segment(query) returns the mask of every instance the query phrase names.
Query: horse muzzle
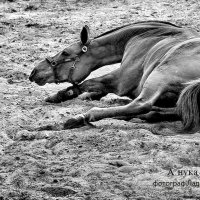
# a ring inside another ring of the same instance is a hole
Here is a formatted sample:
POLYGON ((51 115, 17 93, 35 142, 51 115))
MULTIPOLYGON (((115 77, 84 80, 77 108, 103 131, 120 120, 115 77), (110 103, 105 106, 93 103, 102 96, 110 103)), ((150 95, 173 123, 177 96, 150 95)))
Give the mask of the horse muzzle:
POLYGON ((33 69, 33 70, 30 75, 29 78, 30 81, 33 82, 34 82, 40 86, 42 86, 46 84, 47 82, 46 83, 46 78, 40 77, 39 77, 36 69, 33 69))

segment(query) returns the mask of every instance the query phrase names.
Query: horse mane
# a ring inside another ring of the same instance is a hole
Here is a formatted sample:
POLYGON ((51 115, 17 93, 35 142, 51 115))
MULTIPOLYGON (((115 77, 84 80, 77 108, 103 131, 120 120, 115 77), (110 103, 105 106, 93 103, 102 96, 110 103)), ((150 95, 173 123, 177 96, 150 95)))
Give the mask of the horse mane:
POLYGON ((132 25, 141 25, 139 24, 143 25, 145 24, 149 25, 153 25, 157 24, 158 26, 158 24, 163 25, 167 25, 172 26, 177 28, 181 28, 181 27, 174 24, 170 22, 163 21, 153 20, 146 20, 148 21, 144 21, 136 22, 124 25, 125 26, 118 27, 114 29, 113 29, 101 34, 100 35, 95 37, 94 39, 96 39, 109 34, 121 29, 132 25))

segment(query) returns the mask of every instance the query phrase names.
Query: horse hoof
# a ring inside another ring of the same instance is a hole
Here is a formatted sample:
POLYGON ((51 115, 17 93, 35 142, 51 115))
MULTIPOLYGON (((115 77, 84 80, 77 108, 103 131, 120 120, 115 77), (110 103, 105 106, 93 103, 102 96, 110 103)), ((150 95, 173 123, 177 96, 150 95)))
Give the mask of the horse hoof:
POLYGON ((79 88, 75 86, 72 86, 68 88, 60 91, 56 94, 45 99, 46 102, 51 103, 60 103, 65 101, 70 100, 76 97, 80 94, 79 88))
POLYGON ((108 104, 114 104, 116 103, 121 105, 125 105, 131 102, 132 100, 130 98, 126 97, 121 97, 114 94, 109 94, 105 96, 103 97, 102 97, 100 101, 101 101, 108 104))
POLYGON ((92 100, 91 95, 91 93, 87 92, 85 92, 81 94, 78 96, 78 99, 85 100, 92 100))
POLYGON ((79 128, 83 126, 85 126, 85 119, 83 115, 77 115, 79 116, 70 119, 66 121, 64 125, 64 129, 68 129, 79 128))

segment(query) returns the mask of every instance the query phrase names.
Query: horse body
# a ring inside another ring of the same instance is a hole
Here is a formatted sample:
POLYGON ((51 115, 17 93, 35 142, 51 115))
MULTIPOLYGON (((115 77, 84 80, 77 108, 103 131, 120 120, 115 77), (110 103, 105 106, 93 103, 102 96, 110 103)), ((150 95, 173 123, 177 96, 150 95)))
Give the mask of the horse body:
POLYGON ((128 25, 103 34, 90 41, 88 35, 87 29, 83 29, 81 36, 81 42, 76 43, 69 46, 62 52, 51 58, 55 61, 57 68, 50 61, 51 67, 47 61, 43 61, 35 68, 30 77, 30 80, 42 85, 47 82, 55 82, 55 69, 57 70, 56 77, 59 77, 60 82, 72 80, 73 86, 62 91, 49 99, 58 102, 65 100, 74 98, 85 91, 89 92, 91 98, 99 98, 110 92, 115 93, 120 96, 129 96, 134 100, 127 105, 108 108, 93 108, 83 115, 71 119, 65 123, 65 128, 72 128, 78 126, 87 122, 91 122, 110 117, 124 117, 136 116, 152 112, 161 112, 170 116, 177 116, 177 108, 162 109, 154 106, 159 105, 159 101, 166 101, 166 99, 171 99, 174 107, 181 91, 184 87, 183 83, 196 79, 200 76, 200 55, 199 40, 199 35, 195 30, 178 27, 169 23, 153 21, 154 22, 144 22, 128 25), (105 65, 111 64, 121 62, 120 68, 104 76, 80 82, 86 78, 92 71, 105 65), (73 60, 74 55, 79 57, 79 62, 73 60), (70 67, 72 64, 74 68, 72 74, 70 67), (85 47, 86 52, 82 51, 85 47))
MULTIPOLYGON (((184 87, 183 83, 196 79, 200 76, 200 48, 199 41, 200 43, 200 38, 195 38, 180 42, 179 42, 166 53, 161 64, 157 65, 147 78, 144 83, 140 92, 137 98, 130 103, 124 106, 113 107, 109 108, 94 108, 87 112, 85 116, 88 121, 96 121, 104 118, 120 116, 128 116, 130 115, 135 116, 141 114, 150 112, 158 100, 163 97, 163 95, 169 92, 176 94, 178 98, 178 96, 181 91, 184 87)), ((176 111, 174 107, 174 112, 176 111)))

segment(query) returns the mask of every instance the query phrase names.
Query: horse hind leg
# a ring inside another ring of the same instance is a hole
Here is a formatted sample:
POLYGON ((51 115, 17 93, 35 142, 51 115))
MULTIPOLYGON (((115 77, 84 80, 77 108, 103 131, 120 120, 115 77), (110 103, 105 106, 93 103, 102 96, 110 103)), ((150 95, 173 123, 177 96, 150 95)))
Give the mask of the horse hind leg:
POLYGON ((86 124, 85 122, 91 122, 98 121, 105 118, 113 118, 127 116, 125 117, 132 116, 136 116, 139 114, 146 113, 150 111, 153 103, 154 103, 154 98, 155 100, 158 98, 159 94, 157 93, 149 100, 143 100, 143 96, 141 96, 137 98, 130 103, 126 105, 122 106, 106 108, 98 108, 94 107, 84 114, 75 116, 74 118, 68 120, 64 125, 64 129, 68 129, 75 128, 82 126, 86 124))
POLYGON ((128 121, 134 118, 138 118, 142 120, 144 120, 149 123, 156 123, 165 121, 172 122, 181 120, 180 116, 178 115, 176 111, 176 107, 170 108, 163 108, 152 106, 152 110, 149 112, 144 114, 140 114, 136 116, 135 115, 131 116, 116 117, 115 119, 120 119, 128 121))
POLYGON ((138 118, 142 120, 144 120, 151 123, 155 123, 163 121, 167 121, 169 122, 181 120, 178 114, 177 113, 176 106, 175 108, 178 98, 178 94, 176 93, 166 92, 168 93, 164 93, 155 104, 157 106, 153 106, 151 111, 150 112, 145 114, 141 114, 137 116, 135 116, 121 117, 116 119, 121 119, 129 121, 130 120, 133 118, 138 118))
POLYGON ((178 115, 176 111, 176 107, 170 108, 162 108, 153 106, 151 111, 149 113, 143 114, 136 116, 140 119, 145 120, 148 122, 152 123, 156 123, 164 121, 173 122, 173 121, 177 121, 181 120, 180 116, 178 115))

